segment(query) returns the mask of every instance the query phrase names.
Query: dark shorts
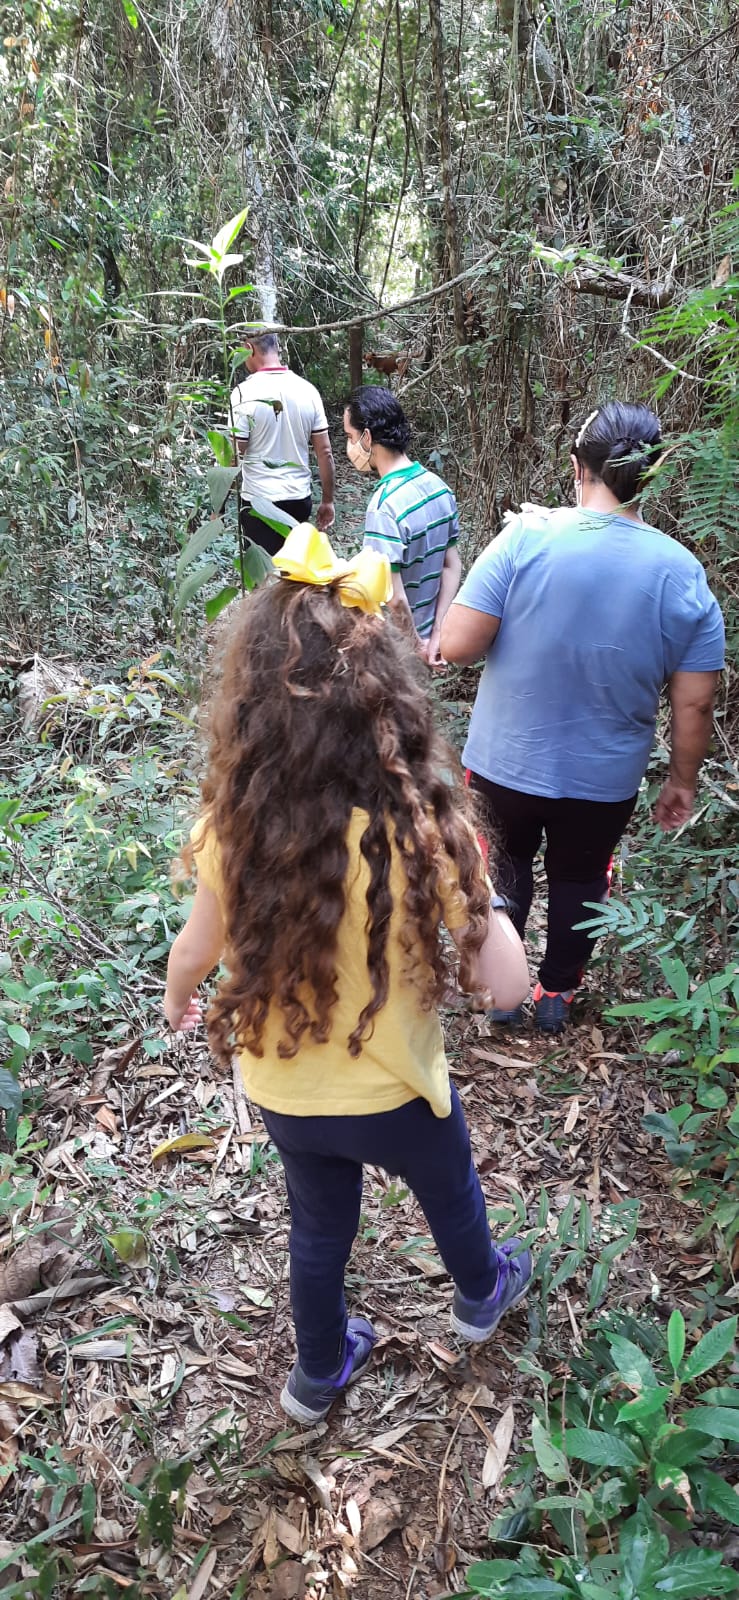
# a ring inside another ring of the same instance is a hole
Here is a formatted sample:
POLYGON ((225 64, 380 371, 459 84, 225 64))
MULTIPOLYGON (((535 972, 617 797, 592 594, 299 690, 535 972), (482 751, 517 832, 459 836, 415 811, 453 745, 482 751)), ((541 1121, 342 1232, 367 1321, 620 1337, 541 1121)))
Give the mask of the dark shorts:
MULTIPOLYGON (((251 540, 272 556, 279 553, 285 538, 252 513, 251 505, 242 501, 240 512, 240 524, 243 537, 251 540)), ((277 509, 286 512, 299 523, 307 521, 310 516, 313 499, 309 496, 299 500, 286 500, 273 502, 277 509)))

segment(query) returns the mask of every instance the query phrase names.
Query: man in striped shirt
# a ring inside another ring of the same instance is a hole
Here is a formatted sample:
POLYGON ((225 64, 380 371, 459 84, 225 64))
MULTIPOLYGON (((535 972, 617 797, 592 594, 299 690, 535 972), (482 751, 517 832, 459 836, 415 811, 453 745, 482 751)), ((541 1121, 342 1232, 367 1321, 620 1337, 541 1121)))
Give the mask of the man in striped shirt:
POLYGON ((356 391, 343 413, 348 457, 359 472, 373 471, 380 480, 366 511, 364 545, 387 555, 393 571, 393 596, 390 604, 401 622, 413 634, 420 653, 432 668, 443 665, 439 649, 441 624, 460 585, 461 561, 457 547, 459 529, 455 497, 442 479, 405 454, 410 440, 410 427, 398 401, 387 388, 367 385, 356 391))

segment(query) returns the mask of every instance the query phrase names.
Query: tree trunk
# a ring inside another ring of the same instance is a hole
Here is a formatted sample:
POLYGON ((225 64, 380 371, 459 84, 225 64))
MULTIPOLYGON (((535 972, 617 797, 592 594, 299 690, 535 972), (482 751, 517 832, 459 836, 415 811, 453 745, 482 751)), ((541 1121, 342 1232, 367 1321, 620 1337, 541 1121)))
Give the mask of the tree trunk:
MULTIPOLYGON (((444 220, 449 271, 452 278, 457 278, 463 269, 460 248, 453 173, 448 101, 444 68, 444 51, 440 0, 429 0, 429 14, 432 54, 432 68, 437 110, 444 220)), ((482 439, 471 368, 467 347, 468 343, 462 286, 458 285, 453 289, 454 320, 458 348, 463 352, 460 358, 466 401, 469 430, 476 464, 480 464, 482 439)))
POLYGON ((253 274, 262 321, 269 324, 277 321, 277 294, 275 278, 275 256, 271 202, 262 179, 261 165, 250 123, 233 92, 233 84, 239 71, 239 60, 233 12, 227 3, 222 0, 211 13, 207 26, 208 37, 219 72, 220 83, 227 106, 227 127, 235 148, 240 151, 245 198, 250 202, 250 213, 247 225, 254 248, 254 269, 253 274))
POLYGON ((348 331, 349 353, 349 370, 350 386, 352 391, 362 386, 363 378, 363 340, 364 324, 353 324, 348 331))

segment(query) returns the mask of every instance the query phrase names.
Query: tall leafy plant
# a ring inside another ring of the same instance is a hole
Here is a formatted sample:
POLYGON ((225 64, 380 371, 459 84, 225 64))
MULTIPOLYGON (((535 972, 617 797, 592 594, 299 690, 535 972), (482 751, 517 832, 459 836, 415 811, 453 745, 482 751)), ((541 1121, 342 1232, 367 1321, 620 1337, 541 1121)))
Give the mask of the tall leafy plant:
MULTIPOLYGON (((254 293, 251 285, 240 285, 227 290, 224 280, 228 271, 243 262, 243 254, 231 251, 249 213, 244 209, 222 226, 209 244, 189 239, 188 244, 198 253, 197 258, 187 257, 187 264, 208 274, 212 291, 214 315, 205 320, 217 332, 223 376, 216 386, 216 394, 230 418, 230 433, 210 429, 207 434, 215 459, 206 476, 212 513, 192 534, 181 554, 177 565, 175 615, 178 620, 190 600, 216 577, 218 569, 214 559, 201 560, 227 530, 223 512, 240 471, 236 434, 230 399, 234 370, 246 353, 242 348, 230 352, 226 313, 228 305, 245 293, 254 293)), ((255 587, 271 568, 271 562, 259 546, 243 539, 237 498, 235 507, 238 553, 235 564, 238 583, 226 585, 205 603, 206 618, 212 622, 237 595, 255 587)), ((279 401, 263 403, 279 406, 279 401)))
MULTIPOLYGON (((643 346, 663 352, 665 367, 654 383, 655 398, 660 399, 678 382, 687 378, 699 386, 702 404, 699 424, 677 441, 678 450, 656 469, 671 476, 687 464, 690 474, 683 506, 683 528, 698 540, 714 539, 722 554, 734 554, 739 536, 739 272, 736 265, 739 252, 739 198, 722 209, 712 220, 713 246, 723 254, 711 283, 686 295, 681 302, 658 313, 642 337, 643 346)), ((735 191, 739 191, 739 171, 732 180, 735 191)))

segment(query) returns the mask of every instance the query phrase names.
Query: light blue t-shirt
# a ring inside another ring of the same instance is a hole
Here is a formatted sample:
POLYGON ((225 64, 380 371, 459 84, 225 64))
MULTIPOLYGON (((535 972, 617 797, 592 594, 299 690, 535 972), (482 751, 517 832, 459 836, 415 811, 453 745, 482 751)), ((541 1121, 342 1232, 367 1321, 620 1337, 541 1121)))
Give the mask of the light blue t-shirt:
POLYGON ((636 793, 650 757, 661 689, 675 671, 717 671, 724 665, 724 629, 721 613, 698 560, 673 539, 650 526, 616 514, 564 509, 535 511, 515 517, 475 562, 457 597, 457 603, 501 619, 499 631, 488 652, 473 711, 463 758, 468 768, 489 780, 533 795, 621 801, 636 793))

